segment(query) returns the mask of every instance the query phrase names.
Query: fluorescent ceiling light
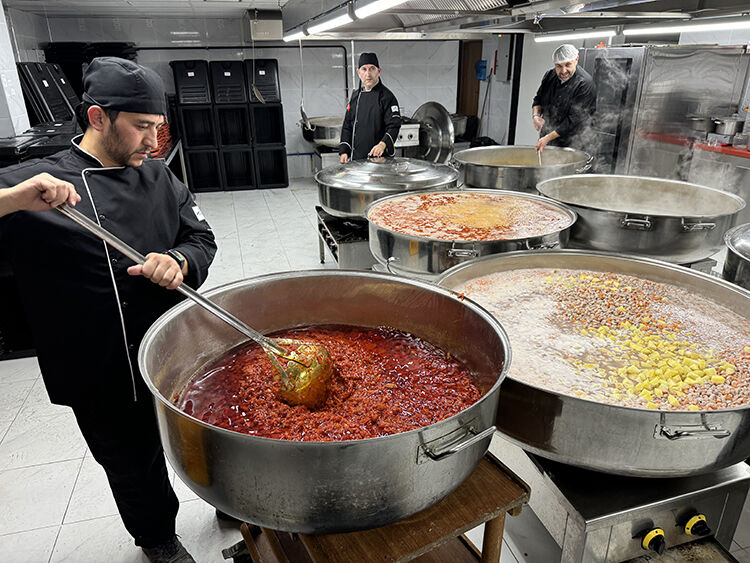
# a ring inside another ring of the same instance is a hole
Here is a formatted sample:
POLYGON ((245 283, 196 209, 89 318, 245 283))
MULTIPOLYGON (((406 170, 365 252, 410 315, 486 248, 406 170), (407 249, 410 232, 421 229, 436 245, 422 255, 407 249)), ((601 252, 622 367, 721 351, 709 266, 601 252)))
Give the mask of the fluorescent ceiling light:
POLYGON ((713 23, 689 23, 666 26, 659 26, 628 28, 623 29, 623 34, 632 36, 639 35, 673 34, 673 33, 707 31, 718 31, 750 28, 750 19, 744 20, 737 20, 729 22, 713 23))
POLYGON ((353 21, 353 20, 348 13, 320 22, 314 25, 308 26, 307 30, 310 35, 323 32, 344 25, 353 21))
POLYGON ((295 31, 291 30, 283 36, 283 41, 286 42, 295 41, 304 38, 306 34, 302 29, 295 31))
POLYGON ((389 9, 404 3, 407 0, 375 0, 360 7, 355 7, 355 14, 357 18, 362 19, 385 10, 389 9))
POLYGON ((548 42, 581 39, 590 38, 611 37, 617 34, 614 30, 600 30, 596 31, 564 34, 553 34, 535 35, 534 40, 537 42, 548 42))

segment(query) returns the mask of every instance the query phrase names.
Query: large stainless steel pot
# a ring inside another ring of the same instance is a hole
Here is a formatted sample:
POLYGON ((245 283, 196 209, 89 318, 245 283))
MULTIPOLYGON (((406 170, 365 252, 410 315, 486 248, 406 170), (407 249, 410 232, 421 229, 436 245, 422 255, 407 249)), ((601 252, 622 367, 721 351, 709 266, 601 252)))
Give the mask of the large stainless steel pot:
MULTIPOLYGON (((503 384, 496 423, 500 432, 525 450, 556 461, 610 473, 646 477, 674 477, 710 472, 742 461, 750 456, 750 407, 712 411, 655 411, 608 405, 551 392, 507 377, 503 384)), ((722 280, 696 271, 649 259, 604 253, 567 250, 562 251, 520 252, 482 258, 458 266, 445 273, 438 283, 449 288, 456 288, 468 280, 495 272, 533 268, 562 268, 583 269, 632 275, 655 281, 673 284, 726 306, 750 322, 750 293, 722 280)))
POLYGON ((511 360, 508 339, 502 327, 487 311, 447 290, 425 283, 369 272, 319 270, 274 274, 240 281, 206 292, 207 296, 262 332, 314 324, 347 324, 365 326, 392 326, 426 339, 467 363, 484 394, 478 402, 456 415, 421 429, 379 438, 336 442, 300 442, 260 438, 211 426, 178 410, 171 401, 197 370, 244 340, 244 336, 188 301, 174 307, 157 320, 144 337, 139 354, 140 369, 155 398, 157 417, 166 455, 179 476, 198 496, 226 513, 271 529, 312 533, 336 532, 384 525, 406 517, 436 503, 469 476, 486 451, 493 434, 499 387, 511 360))
POLYGON ((723 268, 723 277, 728 281, 750 290, 750 223, 739 225, 727 231, 724 237, 725 243, 727 247, 727 253, 723 268))
POLYGON ((548 146, 542 152, 541 166, 534 146, 491 146, 473 148, 461 151, 454 155, 453 162, 460 169, 462 182, 471 187, 512 190, 537 194, 536 185, 545 179, 589 171, 594 158, 582 151, 571 148, 548 146))
POLYGON ((569 247, 637 254, 680 264, 686 264, 705 259, 723 248, 723 235, 733 224, 739 211, 746 207, 743 199, 727 192, 686 182, 654 178, 617 175, 567 176, 548 180, 537 185, 540 193, 573 208, 580 216, 570 232, 569 247))
MULTIPOLYGON (((369 239, 370 251, 380 264, 386 266, 389 271, 409 277, 416 277, 429 280, 437 278, 441 273, 454 266, 477 257, 512 251, 545 248, 552 248, 566 244, 571 226, 576 222, 576 213, 567 207, 537 195, 497 190, 472 189, 455 192, 462 194, 472 193, 497 195, 502 194, 512 197, 536 201, 546 206, 551 206, 565 213, 570 221, 565 228, 558 231, 525 238, 485 241, 449 241, 405 234, 385 228, 369 220, 369 239)), ((378 203, 397 198, 400 194, 381 199, 378 203)), ((367 207, 367 217, 377 204, 367 207)))
POLYGON ((338 148, 340 144, 340 138, 343 121, 342 116, 324 116, 310 118, 306 121, 301 119, 299 123, 302 129, 303 138, 308 141, 314 144, 334 148, 338 148))
POLYGON ((315 178, 318 185, 319 200, 322 207, 330 214, 340 217, 364 218, 366 207, 375 200, 394 194, 412 190, 429 189, 449 189, 457 186, 458 173, 451 167, 415 159, 397 157, 395 158, 377 158, 353 161, 340 165, 328 167, 316 173, 315 178))

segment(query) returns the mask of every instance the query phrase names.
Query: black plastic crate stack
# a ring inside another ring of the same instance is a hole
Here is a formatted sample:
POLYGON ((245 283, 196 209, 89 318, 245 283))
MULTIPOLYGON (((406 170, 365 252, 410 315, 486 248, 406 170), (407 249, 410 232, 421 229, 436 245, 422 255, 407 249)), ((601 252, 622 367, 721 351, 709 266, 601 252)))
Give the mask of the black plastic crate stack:
POLYGON ((47 63, 30 62, 17 63, 23 92, 29 114, 33 116, 34 124, 53 121, 72 121, 74 117, 74 103, 78 102, 74 92, 60 89, 67 84, 58 66, 47 63), (57 82, 62 77, 64 85, 57 82))
POLYGON ((224 186, 219 157, 218 143, 212 99, 208 63, 204 60, 170 61, 173 72, 176 90, 177 111, 189 180, 188 184, 192 190, 197 192, 222 190, 224 186))
POLYGON ((258 188, 275 188, 288 186, 288 177, 283 114, 280 91, 278 65, 275 59, 252 59, 244 61, 247 80, 247 88, 251 101, 251 121, 253 125, 253 134, 257 184, 258 188), (265 103, 261 103, 256 94, 257 89, 265 103))
POLYGON ((196 60, 171 62, 175 79, 177 112, 186 157, 190 187, 195 191, 237 190, 259 188, 286 187, 288 182, 283 115, 280 96, 277 61, 272 59, 260 59, 242 61, 210 61, 196 60), (255 85, 266 103, 261 103, 253 92, 253 71, 256 77, 255 85))
POLYGON ((213 61, 209 64, 215 105, 214 110, 225 189, 230 190, 252 189, 256 187, 256 178, 254 158, 252 147, 252 126, 243 61, 213 61))

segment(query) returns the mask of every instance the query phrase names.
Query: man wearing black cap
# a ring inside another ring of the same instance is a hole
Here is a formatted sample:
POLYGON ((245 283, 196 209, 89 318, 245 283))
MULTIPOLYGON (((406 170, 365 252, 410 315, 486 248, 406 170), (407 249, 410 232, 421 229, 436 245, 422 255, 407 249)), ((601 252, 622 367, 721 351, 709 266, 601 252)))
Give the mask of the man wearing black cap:
POLYGON ((84 73, 84 100, 79 111, 87 125, 84 136, 74 139, 71 148, 44 159, 29 161, 0 171, 0 186, 15 186, 0 190, 0 240, 9 257, 31 326, 44 383, 52 403, 71 406, 93 457, 103 466, 125 527, 151 561, 188 562, 194 561, 175 536, 175 520, 179 504, 170 484, 154 414, 153 399, 138 370, 137 353, 142 336, 157 317, 180 300, 176 292, 169 292, 184 282, 196 288, 205 280, 216 249, 214 236, 186 186, 175 178, 162 160, 146 160, 157 146, 156 131, 165 122, 166 106, 163 84, 155 72, 123 59, 104 57, 93 60, 84 73), (36 213, 64 200, 76 204, 77 209, 145 255, 147 262, 140 267, 63 215, 55 212, 36 213))
POLYGON ((399 132, 401 123, 398 103, 392 92, 381 83, 380 78, 381 70, 375 53, 362 53, 359 58, 358 68, 357 72, 361 81, 360 88, 354 92, 347 108, 342 128, 339 152, 342 163, 352 160, 363 159, 369 157, 393 156, 395 152, 394 144, 399 132))

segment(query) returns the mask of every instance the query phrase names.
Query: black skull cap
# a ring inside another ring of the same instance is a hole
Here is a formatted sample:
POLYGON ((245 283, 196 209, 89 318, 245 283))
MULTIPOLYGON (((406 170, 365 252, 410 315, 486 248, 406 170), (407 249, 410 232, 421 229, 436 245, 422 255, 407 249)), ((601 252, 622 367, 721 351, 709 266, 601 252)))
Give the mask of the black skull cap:
POLYGON ((358 65, 358 69, 365 65, 370 64, 380 68, 379 62, 376 54, 371 52, 364 52, 360 54, 358 65))
POLYGON ((132 61, 116 57, 97 57, 84 69, 83 80, 84 91, 82 99, 103 108, 136 113, 166 115, 167 111, 164 84, 156 72, 132 61))

